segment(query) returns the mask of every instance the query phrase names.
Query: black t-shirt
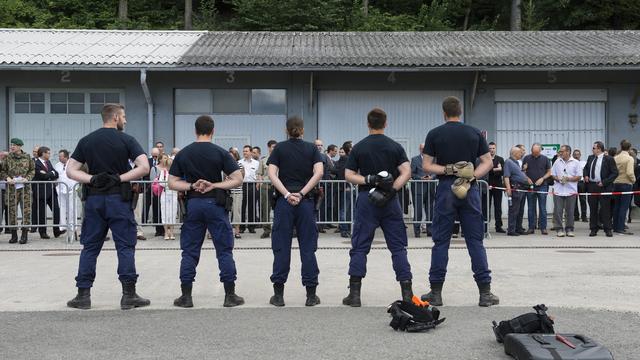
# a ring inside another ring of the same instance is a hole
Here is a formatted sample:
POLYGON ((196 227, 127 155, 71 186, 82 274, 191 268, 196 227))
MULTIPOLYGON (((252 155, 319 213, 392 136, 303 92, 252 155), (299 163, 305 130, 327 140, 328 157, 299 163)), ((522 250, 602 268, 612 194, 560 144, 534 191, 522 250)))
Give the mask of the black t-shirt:
POLYGON ((146 154, 139 143, 133 137, 114 128, 101 128, 80 139, 76 148, 71 157, 81 163, 86 163, 88 168, 88 174, 95 175, 105 172, 105 173, 122 175, 132 169, 128 160, 135 160, 138 156, 146 154))
POLYGON ((278 143, 269 157, 268 164, 273 164, 279 168, 278 177, 285 187, 290 191, 298 191, 306 185, 313 175, 313 168, 316 163, 323 162, 323 158, 315 145, 309 142, 306 142, 300 139, 288 139, 290 140, 278 143))
MULTIPOLYGON (((398 166, 405 162, 409 162, 405 150, 401 145, 385 135, 381 134, 374 134, 368 136, 356 144, 350 152, 345 168, 359 173, 364 176, 377 174, 382 171, 387 171, 396 179, 399 175, 398 166)), ((360 191, 367 191, 372 187, 363 185, 359 187, 360 191)))
POLYGON ((426 137, 423 153, 436 158, 436 163, 440 165, 452 164, 461 161, 465 161, 475 163, 476 159, 489 152, 488 145, 486 141, 478 129, 460 122, 450 121, 431 130, 426 137))
POLYGON ((218 182, 222 181, 222 173, 229 175, 240 168, 238 164, 226 150, 219 146, 209 142, 194 142, 177 153, 168 174, 184 179, 189 183, 193 183, 200 179, 206 180, 210 182, 218 182))
POLYGON ((496 186, 502 186, 503 184, 503 170, 498 171, 494 171, 493 168, 496 168, 499 164, 502 169, 504 169, 504 159, 497 155, 493 158, 493 165, 492 169, 488 172, 489 185, 496 186))

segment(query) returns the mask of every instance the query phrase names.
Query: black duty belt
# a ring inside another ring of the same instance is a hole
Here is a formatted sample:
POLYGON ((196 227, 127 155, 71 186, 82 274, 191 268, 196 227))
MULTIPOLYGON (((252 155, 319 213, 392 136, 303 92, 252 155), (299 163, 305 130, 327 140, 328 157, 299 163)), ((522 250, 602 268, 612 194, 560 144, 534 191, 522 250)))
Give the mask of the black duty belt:
POLYGON ((188 191, 187 193, 187 197, 190 198, 215 198, 216 196, 215 190, 213 190, 205 193, 201 193, 197 191, 188 191))
POLYGON ((119 184, 118 186, 107 189, 97 189, 89 187, 88 188, 88 195, 108 195, 121 194, 121 189, 119 184))

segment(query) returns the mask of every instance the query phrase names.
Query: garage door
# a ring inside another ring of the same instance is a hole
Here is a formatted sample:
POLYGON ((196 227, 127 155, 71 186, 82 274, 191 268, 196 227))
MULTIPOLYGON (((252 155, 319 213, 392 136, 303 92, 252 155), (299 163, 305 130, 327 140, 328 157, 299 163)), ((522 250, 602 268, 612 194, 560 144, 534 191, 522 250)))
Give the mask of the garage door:
POLYGON ((332 144, 341 145, 344 141, 351 140, 355 143, 368 135, 366 115, 374 107, 382 107, 388 115, 388 126, 385 133, 403 145, 409 157, 417 155, 419 144, 423 142, 429 130, 443 123, 441 101, 447 96, 456 96, 463 101, 463 91, 455 91, 320 91, 318 95, 318 132, 325 145, 332 144))
POLYGON ((606 141, 606 90, 496 90, 497 132, 498 153, 507 157, 510 145, 523 144, 528 148, 535 142, 546 144, 568 144, 574 149, 579 148, 584 156, 590 154, 591 145, 598 140, 606 141))
MULTIPOLYGON (((532 144, 536 142, 543 144, 566 144, 575 149, 580 149, 582 153, 582 160, 586 160, 587 156, 591 154, 591 148, 593 143, 598 140, 606 141, 606 90, 595 89, 581 90, 496 90, 497 134, 498 153, 506 159, 511 145, 524 144, 528 153, 532 144)), ((553 202, 549 199, 547 206, 550 214, 553 207, 553 202)), ((506 199, 502 213, 506 214, 506 199)))
POLYGON ((182 148, 195 140, 194 129, 195 119, 202 114, 209 114, 214 118, 215 130, 213 142, 225 148, 236 147, 241 150, 244 145, 259 146, 265 153, 266 143, 272 139, 279 141, 285 140, 286 112, 286 91, 282 89, 175 89, 174 95, 175 103, 175 142, 177 146, 182 148))
POLYGON ((17 137, 22 139, 25 143, 24 150, 29 153, 35 145, 51 147, 52 159, 57 159, 56 153, 63 148, 72 152, 80 138, 102 126, 100 114, 103 105, 109 102, 124 103, 124 94, 122 90, 115 89, 17 89, 11 89, 9 96, 10 113, 9 138, 17 137))

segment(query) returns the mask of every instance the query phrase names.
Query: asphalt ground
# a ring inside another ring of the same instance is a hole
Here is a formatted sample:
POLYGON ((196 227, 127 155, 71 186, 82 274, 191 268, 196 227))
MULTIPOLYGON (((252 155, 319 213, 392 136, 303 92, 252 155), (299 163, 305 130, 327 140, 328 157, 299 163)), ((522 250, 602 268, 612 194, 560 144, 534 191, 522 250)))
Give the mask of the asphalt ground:
MULTIPOLYGON (((506 319, 531 310, 526 308, 501 306, 485 309, 474 307, 445 307, 441 310, 447 320, 437 328, 425 333, 411 333, 395 332, 388 325, 389 320, 384 307, 367 307, 356 309, 341 307, 259 309, 251 308, 183 310, 84 311, 62 312, 1 312, 0 351, 4 359, 278 359, 510 359, 496 341, 490 326, 492 320, 506 319)), ((640 359, 640 339, 636 336, 640 329, 640 318, 637 313, 553 308, 557 332, 573 332, 577 329, 609 347, 617 359, 640 359)))
MULTIPOLYGON (((498 234, 485 241, 493 278, 492 290, 501 298, 501 305, 490 308, 480 308, 464 240, 454 239, 450 253, 449 270, 443 294, 445 306, 440 309, 447 322, 429 333, 413 334, 393 332, 384 307, 401 296, 383 239, 378 233, 368 260, 368 274, 363 283, 363 309, 345 308, 340 302, 348 290, 348 240, 323 233, 317 254, 321 272, 318 291, 323 303, 315 308, 304 308, 304 290, 300 282, 300 264, 297 250, 293 250, 291 272, 285 291, 286 308, 277 309, 267 304, 272 291, 269 279, 272 257, 268 241, 246 233, 237 243, 234 255, 238 270, 237 292, 247 300, 244 306, 232 309, 221 308, 224 291, 217 279, 217 263, 209 241, 205 244, 194 289, 194 309, 179 309, 172 306, 173 299, 179 295, 178 267, 180 259, 179 242, 157 238, 139 243, 136 259, 139 274, 138 293, 152 300, 150 308, 119 311, 120 287, 115 269, 117 261, 112 242, 107 242, 98 261, 97 276, 92 293, 92 311, 67 309, 64 303, 75 295, 74 280, 81 245, 57 239, 47 240, 33 239, 26 245, 7 244, 8 236, 0 237, 0 359, 179 359, 186 358, 245 359, 394 359, 398 358, 461 359, 508 359, 494 339, 490 326, 492 320, 505 320, 530 311, 536 303, 545 303, 556 318, 556 331, 586 334, 610 348, 617 359, 640 359, 640 344, 637 335, 640 324, 640 236, 586 237, 586 229, 579 228, 577 237, 572 239, 537 235, 514 238, 498 234)), ((410 238, 409 256, 414 276, 414 293, 419 294, 426 292, 430 250, 430 238, 410 238)), ((630 230, 637 233, 640 227, 633 223, 630 230)))

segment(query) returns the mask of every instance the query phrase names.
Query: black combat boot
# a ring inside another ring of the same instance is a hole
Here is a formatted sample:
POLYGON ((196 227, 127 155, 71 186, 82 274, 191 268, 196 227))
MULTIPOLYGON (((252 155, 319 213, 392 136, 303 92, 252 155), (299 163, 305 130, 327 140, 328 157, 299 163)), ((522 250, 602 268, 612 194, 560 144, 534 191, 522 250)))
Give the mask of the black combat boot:
POLYGON ((479 293, 479 306, 484 307, 488 307, 494 305, 499 305, 499 298, 490 292, 490 283, 482 284, 478 283, 479 293))
POLYGON ((150 300, 140 297, 136 292, 136 283, 122 283, 123 294, 121 300, 121 309, 126 310, 131 309, 137 307, 142 307, 150 305, 150 300))
POLYGON ((181 288, 182 294, 180 297, 175 299, 173 304, 178 307, 189 308, 193 307, 192 294, 192 285, 187 285, 181 284, 181 288))
POLYGON ((284 297, 283 299, 284 291, 284 284, 282 283, 274 283, 273 285, 274 291, 274 295, 271 297, 269 302, 273 305, 279 307, 285 306, 284 297))
POLYGON ((343 304, 353 307, 361 307, 361 301, 360 294, 361 290, 362 278, 361 277, 351 276, 349 283, 349 293, 347 297, 343 298, 343 304))
POLYGON ((316 286, 307 286, 306 289, 306 299, 305 306, 314 306, 320 304, 320 299, 316 294, 316 286))
POLYGON ((10 237, 9 243, 17 243, 18 241, 18 239, 17 230, 11 230, 11 239, 10 237))
POLYGON ((235 282, 227 282, 229 283, 224 283, 225 295, 223 306, 226 307, 233 307, 245 304, 244 303, 244 299, 241 297, 235 294, 235 282))
POLYGON ((424 301, 428 301, 431 305, 436 306, 441 306, 443 305, 442 296, 442 291, 443 283, 432 283, 430 284, 431 290, 428 294, 422 295, 421 300, 424 301))
POLYGON ((412 281, 410 280, 402 280, 404 281, 400 281, 401 291, 402 300, 406 302, 412 302, 413 295, 412 286, 412 281))
POLYGON ((28 240, 28 230, 26 229, 22 229, 21 237, 19 241, 20 244, 26 244, 28 240))
POLYGON ((78 292, 75 298, 67 302, 67 306, 72 308, 81 309, 91 309, 90 288, 78 288, 78 292))

